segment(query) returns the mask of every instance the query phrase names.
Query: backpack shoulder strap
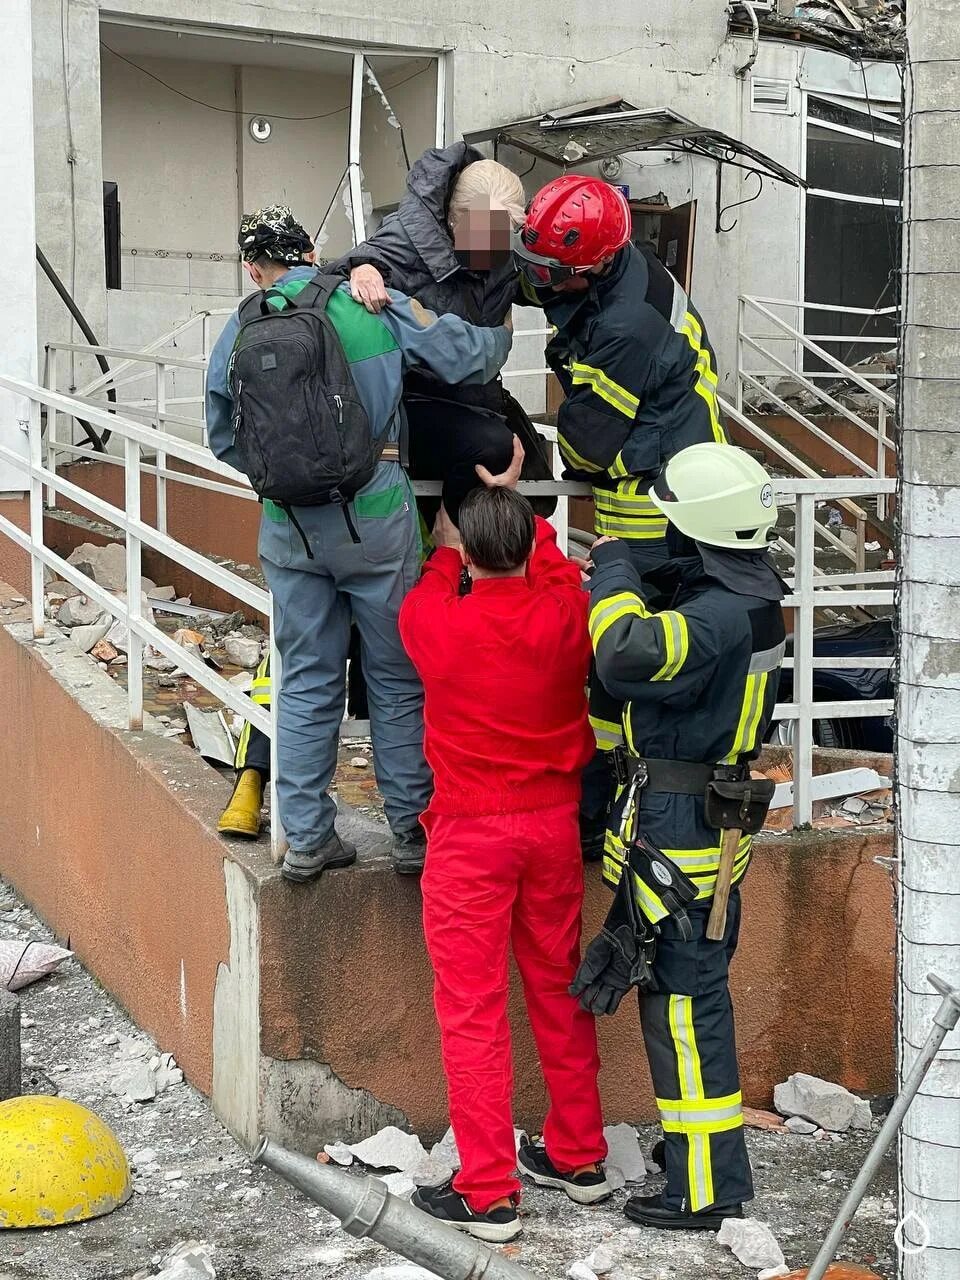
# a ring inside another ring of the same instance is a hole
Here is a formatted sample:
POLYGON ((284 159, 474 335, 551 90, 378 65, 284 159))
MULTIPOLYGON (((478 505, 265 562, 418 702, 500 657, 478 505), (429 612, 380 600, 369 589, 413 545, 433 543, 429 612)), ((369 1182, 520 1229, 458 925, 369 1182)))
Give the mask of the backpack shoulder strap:
POLYGON ((318 272, 313 278, 296 297, 296 305, 301 308, 305 307, 325 310, 328 302, 333 293, 344 281, 342 277, 335 275, 324 275, 318 272))
POLYGON ((259 290, 247 295, 240 303, 237 310, 237 316, 242 326, 253 314, 259 314, 259 307, 261 296, 259 290))

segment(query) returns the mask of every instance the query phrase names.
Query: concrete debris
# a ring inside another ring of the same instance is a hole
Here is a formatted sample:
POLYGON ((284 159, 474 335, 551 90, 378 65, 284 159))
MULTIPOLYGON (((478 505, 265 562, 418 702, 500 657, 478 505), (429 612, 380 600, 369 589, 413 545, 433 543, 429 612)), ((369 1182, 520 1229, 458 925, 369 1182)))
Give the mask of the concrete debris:
POLYGON ((63 961, 72 957, 73 952, 54 945, 30 940, 26 942, 10 939, 0 939, 0 988, 15 992, 53 973, 63 961))
POLYGON ((406 1172, 396 1172, 382 1175, 379 1179, 391 1194, 406 1199, 414 1192, 415 1184, 406 1172))
POLYGON ((240 636, 227 636, 223 643, 227 658, 234 664, 247 669, 255 669, 261 661, 261 646, 259 641, 251 638, 240 636))
POLYGON ((604 1134, 608 1147, 608 1152, 605 1163, 609 1179, 609 1172, 612 1167, 619 1170, 626 1183, 642 1183, 646 1175, 646 1167, 636 1131, 631 1125, 624 1123, 604 1127, 604 1134))
POLYGON ((93 657, 101 661, 109 663, 113 662, 118 656, 118 651, 102 637, 93 647, 90 651, 93 657))
MULTIPOLYGON (((77 625, 72 628, 70 634, 71 642, 83 653, 91 652, 100 646, 105 644, 116 657, 117 650, 106 639, 112 625, 110 620, 86 625, 77 625)), ((95 654, 98 660, 105 661, 99 654, 95 654)))
POLYGON ((810 1135, 820 1132, 817 1125, 799 1116, 790 1116, 785 1123, 785 1128, 794 1135, 810 1135))
POLYGON ((432 1187, 442 1185, 452 1177, 454 1170, 450 1165, 436 1158, 432 1154, 427 1156, 424 1160, 409 1168, 407 1172, 415 1186, 425 1186, 432 1187))
MULTIPOLYGON (((118 618, 109 629, 106 638, 116 649, 125 653, 129 651, 129 640, 128 627, 118 618)), ((143 621, 154 622, 154 615, 146 597, 141 598, 143 621)), ((145 649, 145 658, 150 655, 145 649)))
POLYGON ((576 1261, 567 1269, 567 1276, 572 1280, 598 1280, 596 1273, 583 1261, 576 1261))
POLYGON ((206 638, 201 632, 188 628, 178 628, 174 633, 173 638, 174 642, 180 646, 196 652, 199 654, 201 646, 206 642, 206 638))
POLYGON ((152 601, 171 602, 177 599, 176 589, 171 586, 155 586, 147 592, 148 599, 152 601))
POLYGON ((417 1135, 407 1133, 394 1126, 387 1126, 374 1135, 355 1144, 349 1145, 349 1149, 355 1158, 371 1168, 398 1170, 404 1172, 422 1163, 428 1156, 417 1135))
POLYGON ((443 1136, 431 1149, 430 1154, 432 1158, 456 1171, 460 1169, 461 1163, 457 1146, 452 1127, 449 1127, 443 1136))
POLYGON ((765 1269, 758 1272, 757 1280, 777 1280, 777 1278, 789 1275, 789 1271, 785 1263, 777 1266, 765 1269))
POLYGON ((20 1096, 22 1087, 21 1028, 26 1024, 21 1022, 20 1000, 12 993, 0 988, 0 1101, 20 1096))
POLYGON ((157 1275, 156 1280, 215 1280, 216 1272, 212 1262, 210 1247, 192 1240, 180 1245, 169 1254, 162 1269, 157 1275))
POLYGON ((228 682, 232 685, 236 687, 242 692, 247 693, 251 691, 253 682, 253 674, 249 671, 241 671, 228 678, 228 682))
POLYGON ((44 592, 48 599, 61 602, 68 598, 81 595, 81 590, 71 583, 58 579, 54 579, 45 586, 44 592))
POLYGON ((615 1259, 612 1249, 607 1244, 599 1244, 584 1261, 585 1265, 598 1276, 606 1275, 614 1269, 615 1259))
POLYGON ((799 1116, 828 1131, 843 1132, 849 1128, 870 1129, 872 1113, 868 1102, 855 1096, 842 1086, 805 1073, 794 1073, 786 1081, 775 1086, 774 1101, 778 1111, 785 1116, 799 1116))
POLYGON ((147 1147, 133 1154, 131 1158, 132 1164, 138 1169, 143 1169, 144 1167, 156 1164, 158 1160, 157 1152, 153 1148, 147 1147))
MULTIPOLYGON (((183 1071, 177 1067, 172 1055, 165 1054, 160 1057, 155 1056, 137 1066, 131 1075, 122 1078, 114 1085, 114 1091, 129 1102, 143 1103, 152 1101, 171 1087, 184 1083, 183 1071)), ((126 1057, 145 1056, 149 1046, 141 1046, 134 1041, 126 1046, 126 1057)))
POLYGON ((369 760, 365 757, 361 756, 357 756, 350 759, 349 763, 352 768, 363 769, 369 767, 369 760))
POLYGON ((762 1269, 775 1268, 785 1265, 785 1257, 768 1225, 754 1218, 725 1218, 717 1235, 717 1242, 728 1247, 737 1259, 746 1266, 762 1269))
POLYGON ((65 600, 58 611, 57 618, 60 624, 69 628, 80 626, 88 626, 100 621, 103 615, 103 609, 83 595, 79 594, 65 600))
POLYGON ((205 712, 185 701, 184 708, 194 745, 202 758, 213 763, 221 763, 229 766, 233 765, 236 753, 236 745, 230 733, 223 711, 215 711, 205 712))
POLYGON ((84 543, 77 547, 67 558, 67 563, 71 564, 90 577, 99 585, 111 591, 123 590, 126 585, 126 549, 122 543, 109 543, 101 547, 90 543, 84 543))
POLYGON ((340 1141, 332 1144, 326 1144, 323 1149, 325 1153, 332 1161, 338 1165, 346 1167, 352 1164, 354 1158, 350 1148, 340 1141))

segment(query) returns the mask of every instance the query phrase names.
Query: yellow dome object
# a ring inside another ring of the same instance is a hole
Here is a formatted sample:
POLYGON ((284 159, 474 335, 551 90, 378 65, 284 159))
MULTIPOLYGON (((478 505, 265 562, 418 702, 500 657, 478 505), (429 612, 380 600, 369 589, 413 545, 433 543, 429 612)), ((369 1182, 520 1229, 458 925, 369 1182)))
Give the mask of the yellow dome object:
POLYGON ((103 1216, 126 1202, 131 1193, 130 1169, 123 1150, 110 1128, 87 1108, 64 1098, 41 1096, 26 1096, 0 1102, 0 1228, 49 1227, 103 1216))

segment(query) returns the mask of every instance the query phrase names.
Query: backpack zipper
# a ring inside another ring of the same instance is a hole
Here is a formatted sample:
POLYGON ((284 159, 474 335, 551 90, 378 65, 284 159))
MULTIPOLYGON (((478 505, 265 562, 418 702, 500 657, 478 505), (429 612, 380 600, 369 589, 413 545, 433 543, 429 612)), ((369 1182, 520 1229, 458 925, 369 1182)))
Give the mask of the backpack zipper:
POLYGON ((338 408, 338 422, 341 426, 343 422, 343 403, 340 394, 335 394, 333 398, 338 408))

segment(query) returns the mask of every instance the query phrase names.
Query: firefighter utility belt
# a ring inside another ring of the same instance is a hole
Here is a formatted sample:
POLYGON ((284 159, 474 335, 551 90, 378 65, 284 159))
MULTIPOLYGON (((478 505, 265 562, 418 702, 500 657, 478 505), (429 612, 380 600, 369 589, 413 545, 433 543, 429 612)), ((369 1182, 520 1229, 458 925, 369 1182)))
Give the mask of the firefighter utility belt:
POLYGON ((637 757, 617 748, 613 753, 613 766, 618 782, 629 789, 625 813, 634 814, 641 791, 702 796, 705 802, 705 822, 716 830, 738 829, 745 835, 753 835, 762 828, 774 794, 775 784, 767 778, 752 778, 747 764, 723 765, 637 757))

